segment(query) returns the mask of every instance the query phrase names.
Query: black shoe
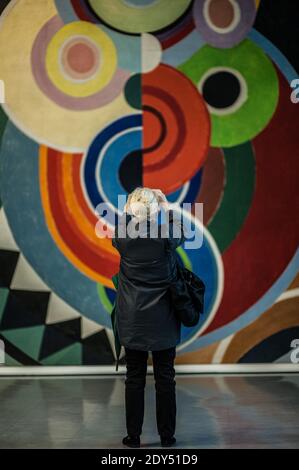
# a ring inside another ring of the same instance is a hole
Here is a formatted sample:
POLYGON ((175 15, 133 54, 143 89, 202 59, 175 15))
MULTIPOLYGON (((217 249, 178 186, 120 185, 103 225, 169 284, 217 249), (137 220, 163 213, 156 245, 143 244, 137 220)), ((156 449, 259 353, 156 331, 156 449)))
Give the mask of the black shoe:
POLYGON ((133 448, 139 448, 140 446, 140 437, 138 436, 125 436, 127 437, 123 438, 122 443, 127 446, 133 448))
POLYGON ((176 443, 176 439, 173 435, 172 437, 161 437, 161 446, 164 447, 170 447, 176 443))

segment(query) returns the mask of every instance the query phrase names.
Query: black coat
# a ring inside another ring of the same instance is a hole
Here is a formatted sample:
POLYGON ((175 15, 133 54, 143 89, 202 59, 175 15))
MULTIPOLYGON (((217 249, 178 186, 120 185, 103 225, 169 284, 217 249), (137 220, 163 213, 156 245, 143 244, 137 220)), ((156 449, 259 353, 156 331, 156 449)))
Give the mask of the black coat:
MULTIPOLYGON (((180 232, 181 237, 174 237, 173 222, 182 227, 177 220, 173 221, 174 212, 170 210, 170 218, 169 237, 163 238, 161 234, 166 225, 157 223, 158 236, 152 237, 143 237, 131 238, 127 235, 124 239, 119 235, 133 217, 129 214, 125 213, 121 216, 112 241, 113 246, 118 250, 121 256, 115 305, 116 311, 116 324, 121 345, 128 348, 146 351, 151 351, 165 349, 175 346, 180 342, 181 332, 181 324, 175 315, 168 287, 171 279, 176 275, 175 256, 175 249, 186 239, 182 228, 180 232), (171 253, 169 257, 168 248, 171 253)), ((144 228, 144 233, 149 234, 149 221, 144 228)))

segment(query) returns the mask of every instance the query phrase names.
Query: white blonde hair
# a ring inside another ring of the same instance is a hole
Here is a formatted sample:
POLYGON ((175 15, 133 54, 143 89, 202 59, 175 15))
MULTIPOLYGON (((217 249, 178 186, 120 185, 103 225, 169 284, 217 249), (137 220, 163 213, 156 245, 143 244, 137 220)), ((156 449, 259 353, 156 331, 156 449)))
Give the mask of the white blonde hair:
POLYGON ((151 188, 143 187, 137 187, 129 194, 128 199, 126 205, 127 211, 131 213, 134 216, 139 219, 150 219, 155 216, 159 209, 159 204, 155 192, 151 188))

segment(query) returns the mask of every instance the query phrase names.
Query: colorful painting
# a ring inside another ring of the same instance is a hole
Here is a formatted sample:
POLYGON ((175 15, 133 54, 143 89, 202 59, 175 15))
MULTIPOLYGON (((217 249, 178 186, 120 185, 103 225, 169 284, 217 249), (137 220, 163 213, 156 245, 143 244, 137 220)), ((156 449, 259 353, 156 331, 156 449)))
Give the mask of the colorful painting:
POLYGON ((10 0, 2 12, 0 20, 0 75, 5 91, 0 117, 0 263, 0 338, 5 342, 6 365, 113 365, 115 355, 110 315, 116 297, 111 277, 119 268, 119 254, 110 242, 115 222, 120 214, 118 196, 127 194, 139 185, 161 188, 170 202, 177 203, 195 231, 203 235, 203 245, 195 250, 180 247, 176 252, 182 263, 201 277, 206 285, 205 310, 196 328, 182 328, 182 340, 177 349, 177 364, 290 362, 291 341, 299 337, 298 258, 299 220, 296 214, 299 207, 298 179, 299 161, 299 105, 291 101, 291 81, 297 77, 297 72, 284 53, 256 27, 264 2, 248 0, 34 0, 10 0), (100 203, 106 203, 114 217, 106 220, 96 211, 100 203), (203 221, 197 218, 194 209, 195 202, 203 202, 203 221), (192 215, 186 212, 182 203, 191 203, 192 215), (106 233, 107 237, 99 237, 97 231, 106 233))

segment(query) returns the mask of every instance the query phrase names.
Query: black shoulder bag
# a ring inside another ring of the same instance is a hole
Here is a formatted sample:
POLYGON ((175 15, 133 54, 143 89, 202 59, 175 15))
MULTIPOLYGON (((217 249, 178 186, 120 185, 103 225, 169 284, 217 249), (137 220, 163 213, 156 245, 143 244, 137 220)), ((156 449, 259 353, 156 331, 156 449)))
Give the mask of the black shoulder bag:
POLYGON ((205 284, 196 274, 185 267, 182 267, 176 259, 176 266, 177 274, 171 282, 169 287, 174 310, 177 317, 183 325, 189 327, 194 326, 198 323, 200 316, 204 311, 204 302, 205 284))

